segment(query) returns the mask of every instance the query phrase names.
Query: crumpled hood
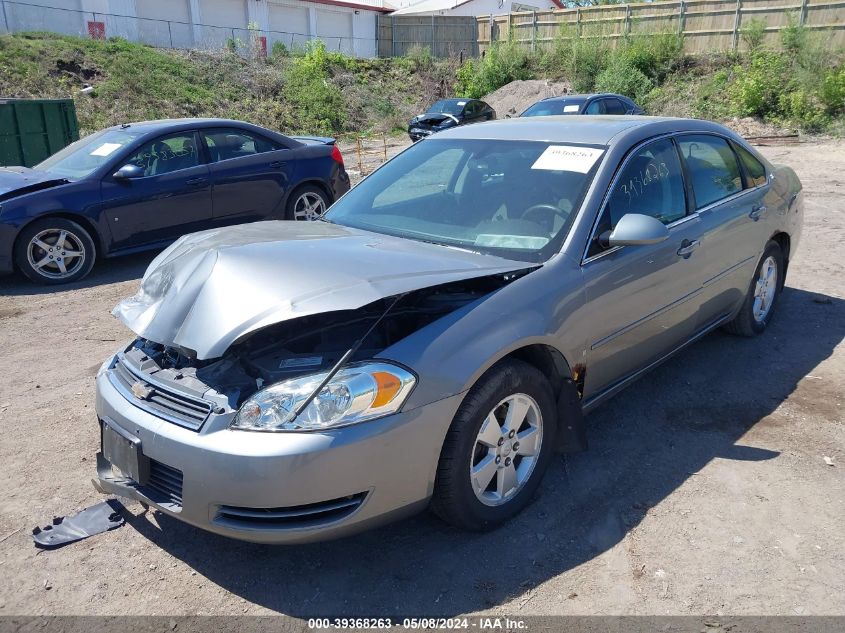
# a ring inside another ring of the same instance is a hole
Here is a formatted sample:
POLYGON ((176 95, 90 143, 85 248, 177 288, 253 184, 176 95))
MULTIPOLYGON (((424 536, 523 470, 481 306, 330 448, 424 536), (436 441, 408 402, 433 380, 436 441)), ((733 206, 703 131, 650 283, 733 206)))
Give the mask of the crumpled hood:
POLYGON ((193 350, 199 359, 216 358, 243 335, 286 320, 329 311, 356 309, 385 297, 455 281, 524 269, 531 265, 487 255, 353 229, 325 222, 295 222, 267 221, 186 235, 153 259, 142 280, 138 294, 119 303, 112 312, 140 337, 193 350))
POLYGON ((20 194, 25 193, 67 183, 65 178, 57 178, 52 174, 25 167, 0 167, 0 200, 8 199, 20 194))
POLYGON ((443 113, 426 113, 415 117, 412 123, 415 125, 421 125, 424 127, 441 125, 445 122, 452 122, 456 124, 458 123, 458 119, 451 115, 443 113))

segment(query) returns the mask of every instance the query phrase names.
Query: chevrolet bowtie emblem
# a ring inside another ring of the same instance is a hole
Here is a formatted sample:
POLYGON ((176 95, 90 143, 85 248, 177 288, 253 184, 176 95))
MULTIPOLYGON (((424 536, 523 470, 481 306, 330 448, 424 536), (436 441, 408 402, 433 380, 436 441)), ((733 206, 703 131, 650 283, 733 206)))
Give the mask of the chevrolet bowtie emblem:
POLYGON ((145 400, 153 393, 153 389, 148 387, 140 381, 137 381, 132 385, 131 390, 132 392, 138 399, 145 400))

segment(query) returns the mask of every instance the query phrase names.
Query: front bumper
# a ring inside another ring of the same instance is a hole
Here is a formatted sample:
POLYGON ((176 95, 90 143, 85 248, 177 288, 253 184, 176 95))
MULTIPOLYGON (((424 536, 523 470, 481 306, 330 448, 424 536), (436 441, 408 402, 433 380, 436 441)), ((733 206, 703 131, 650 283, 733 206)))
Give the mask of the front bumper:
POLYGON ((415 142, 423 138, 425 138, 433 134, 436 130, 426 129, 409 129, 408 132, 410 139, 415 142))
POLYGON ((139 440, 142 454, 151 461, 151 482, 142 485, 116 473, 102 454, 98 455, 98 472, 93 484, 102 492, 137 499, 190 524, 229 537, 261 543, 299 543, 339 537, 419 511, 426 506, 431 495, 442 442, 461 399, 459 395, 380 419, 332 431, 304 433, 267 433, 231 430, 226 425, 204 425, 198 432, 178 426, 132 404, 114 387, 106 372, 97 377, 96 410, 99 418, 139 440), (169 486, 169 498, 160 493, 169 486))
POLYGON ((7 224, 0 221, 0 275, 9 274, 14 271, 13 255, 14 243, 17 234, 18 228, 11 224, 7 224))

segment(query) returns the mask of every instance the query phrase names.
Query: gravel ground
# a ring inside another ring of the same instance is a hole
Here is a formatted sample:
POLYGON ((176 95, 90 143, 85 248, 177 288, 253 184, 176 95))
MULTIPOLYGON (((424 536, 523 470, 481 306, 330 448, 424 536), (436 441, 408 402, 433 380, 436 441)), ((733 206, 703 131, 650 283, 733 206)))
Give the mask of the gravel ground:
POLYGON ((117 300, 133 293, 151 254, 100 263, 86 281, 54 291, 36 287, 16 278, 0 279, 0 575, 0 614, 257 614, 279 612, 296 616, 373 614, 448 615, 481 612, 507 614, 845 614, 845 582, 843 386, 845 382, 845 203, 845 144, 829 142, 762 149, 772 159, 794 166, 805 184, 807 203, 805 233, 775 319, 766 335, 750 341, 715 332, 590 415, 590 451, 555 459, 538 499, 521 516, 492 534, 460 533, 427 514, 345 540, 311 546, 269 547, 231 541, 191 528, 132 503, 127 526, 53 552, 34 549, 29 530, 102 500, 90 485, 99 438, 93 409, 94 375, 99 365, 130 333, 108 313, 117 300))

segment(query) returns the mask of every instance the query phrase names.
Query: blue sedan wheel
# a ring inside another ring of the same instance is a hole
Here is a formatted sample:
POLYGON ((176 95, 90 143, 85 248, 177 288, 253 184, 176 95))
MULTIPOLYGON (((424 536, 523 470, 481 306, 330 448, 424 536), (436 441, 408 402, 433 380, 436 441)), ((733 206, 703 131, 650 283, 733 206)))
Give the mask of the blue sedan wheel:
POLYGON ((288 206, 288 219, 298 221, 312 221, 320 219, 325 212, 329 205, 326 194, 321 191, 318 187, 309 185, 297 190, 291 197, 291 201, 288 206))
POLYGON ((95 260, 95 245, 87 231, 77 223, 61 218, 45 218, 26 227, 21 233, 17 241, 15 252, 17 267, 30 279, 41 284, 62 284, 80 279, 89 273, 95 260))

